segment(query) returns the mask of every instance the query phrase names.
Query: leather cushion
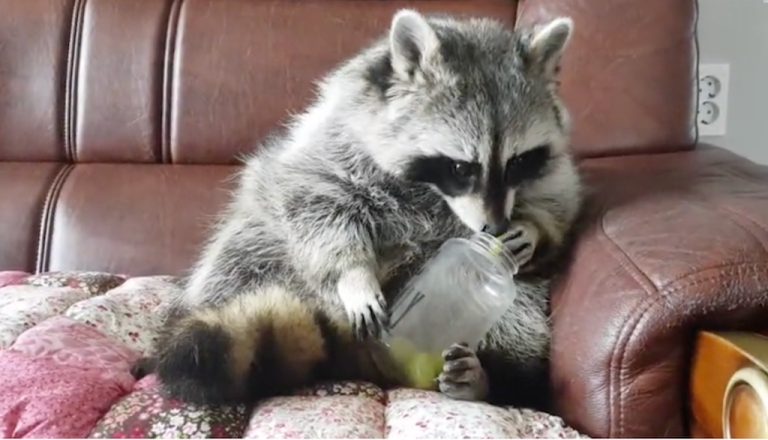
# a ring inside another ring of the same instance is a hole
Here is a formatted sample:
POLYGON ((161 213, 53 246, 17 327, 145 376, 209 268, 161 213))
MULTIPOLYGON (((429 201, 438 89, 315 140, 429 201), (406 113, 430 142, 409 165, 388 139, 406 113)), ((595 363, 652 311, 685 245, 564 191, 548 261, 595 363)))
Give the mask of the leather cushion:
POLYGON ((49 203, 43 241, 50 244, 38 257, 37 271, 58 270, 86 270, 137 275, 178 275, 186 272, 194 260, 211 224, 228 199, 228 190, 233 182, 230 178, 236 167, 225 166, 99 164, 73 166, 59 188, 55 203, 49 203))
POLYGON ((77 163, 98 162, 230 164, 266 137, 293 113, 302 110, 314 96, 314 81, 387 30, 395 10, 404 7, 466 15, 493 16, 514 27, 516 2, 509 0, 334 1, 168 0, 53 0, 5 0, 0 3, 0 160, 64 160, 77 163))

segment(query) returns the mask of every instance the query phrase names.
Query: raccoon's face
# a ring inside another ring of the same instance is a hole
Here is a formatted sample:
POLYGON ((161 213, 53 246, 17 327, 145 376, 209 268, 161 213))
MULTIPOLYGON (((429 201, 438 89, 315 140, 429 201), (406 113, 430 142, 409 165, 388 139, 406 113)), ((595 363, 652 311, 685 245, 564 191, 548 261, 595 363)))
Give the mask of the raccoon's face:
POLYGON ((389 122, 387 147, 377 153, 377 161, 390 171, 409 180, 428 184, 441 194, 458 217, 473 230, 499 234, 506 230, 517 198, 549 179, 557 179, 558 161, 565 158, 569 125, 567 112, 557 97, 556 77, 559 59, 573 27, 570 19, 558 19, 540 27, 512 33, 491 20, 458 21, 446 19, 426 19, 416 12, 405 10, 395 15, 390 33, 390 52, 391 74, 381 99, 386 99, 389 122))

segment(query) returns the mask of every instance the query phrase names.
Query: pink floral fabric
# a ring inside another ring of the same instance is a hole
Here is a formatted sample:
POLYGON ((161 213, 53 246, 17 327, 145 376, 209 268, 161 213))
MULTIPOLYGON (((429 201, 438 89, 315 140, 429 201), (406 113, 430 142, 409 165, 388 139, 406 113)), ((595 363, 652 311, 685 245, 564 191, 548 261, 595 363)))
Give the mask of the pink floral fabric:
POLYGON ((121 284, 125 281, 125 277, 101 272, 74 271, 61 271, 57 272, 49 272, 32 275, 23 280, 23 284, 34 286, 53 287, 68 287, 78 289, 83 291, 90 295, 96 295, 101 294, 121 284))
POLYGON ((109 411, 95 426, 88 436, 92 438, 241 438, 247 422, 246 408, 242 406, 211 408, 185 404, 173 399, 167 399, 159 392, 157 386, 135 391, 125 396, 114 404, 109 411))
POLYGON ((327 438, 382 438, 384 434, 386 395, 380 388, 367 383, 341 382, 339 383, 323 384, 297 392, 295 396, 277 397, 265 400, 252 413, 244 438, 262 439, 327 438))
POLYGON ((31 274, 25 272, 19 271, 5 271, 0 273, 0 288, 11 285, 19 284, 21 282, 31 274))
POLYGON ((45 321, 20 335, 10 349, 27 355, 31 357, 41 357, 48 358, 60 365, 66 365, 74 367, 86 367, 91 369, 103 379, 113 381, 127 391, 131 390, 135 381, 130 373, 131 364, 138 358, 138 354, 125 345, 117 342, 98 330, 64 316, 56 316, 45 321))
POLYGON ((358 438, 381 438, 385 422, 384 417, 384 405, 367 397, 349 396, 326 396, 322 397, 298 396, 272 398, 262 403, 254 412, 243 438, 264 439, 281 439, 358 438))
POLYGON ((90 298, 75 304, 66 311, 66 316, 92 327, 96 328, 142 355, 148 354, 160 329, 162 315, 159 311, 172 295, 180 293, 180 289, 171 277, 142 277, 128 280, 124 283, 102 295, 90 298))
POLYGON ((38 287, 26 285, 15 285, 0 288, 0 348, 6 348, 11 345, 20 334, 48 318, 64 313, 69 306, 87 297, 87 293, 78 289, 67 287, 38 287))
POLYGON ((96 272, 55 272, 36 275, 0 273, 0 317, 0 438, 73 437, 116 438, 462 438, 585 438, 556 417, 538 412, 451 400, 438 393, 403 389, 385 391, 371 384, 356 382, 323 383, 297 392, 293 395, 267 399, 250 409, 243 406, 209 407, 190 405, 166 397, 152 374, 136 383, 129 371, 131 363, 140 356, 147 354, 158 335, 161 317, 171 298, 181 292, 180 279, 171 277, 145 277, 133 278, 96 272))
POLYGON ((4 438, 84 438, 117 398, 128 391, 114 381, 103 378, 98 369, 90 368, 86 365, 63 364, 49 357, 32 357, 25 353, 10 350, 0 351, 0 436, 4 438))
POLYGON ((454 400, 435 392, 405 389, 399 389, 388 392, 388 405, 386 411, 386 437, 391 438, 578 438, 587 438, 567 426, 559 418, 540 412, 499 407, 479 402, 465 402, 454 400))

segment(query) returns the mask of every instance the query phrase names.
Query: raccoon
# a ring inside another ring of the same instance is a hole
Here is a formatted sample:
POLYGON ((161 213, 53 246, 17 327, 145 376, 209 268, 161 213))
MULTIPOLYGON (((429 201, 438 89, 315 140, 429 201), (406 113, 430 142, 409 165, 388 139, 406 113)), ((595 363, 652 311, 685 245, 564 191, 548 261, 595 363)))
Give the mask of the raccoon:
POLYGON ((407 282, 447 239, 483 231, 496 235, 510 230, 506 244, 521 264, 514 304, 476 350, 460 341, 444 350, 444 370, 438 379, 439 390, 452 398, 546 409, 548 401, 548 289, 581 206, 581 181, 568 150, 569 116, 558 95, 559 61, 574 28, 571 19, 565 17, 525 29, 509 30, 493 19, 427 15, 405 8, 394 15, 388 33, 329 73, 319 84, 317 100, 288 124, 284 133, 263 144, 247 158, 232 199, 203 250, 151 356, 135 366, 137 377, 155 371, 168 394, 193 403, 216 404, 251 403, 323 380, 365 380, 387 387, 405 384, 397 369, 378 360, 378 339, 388 324, 387 306, 407 282))

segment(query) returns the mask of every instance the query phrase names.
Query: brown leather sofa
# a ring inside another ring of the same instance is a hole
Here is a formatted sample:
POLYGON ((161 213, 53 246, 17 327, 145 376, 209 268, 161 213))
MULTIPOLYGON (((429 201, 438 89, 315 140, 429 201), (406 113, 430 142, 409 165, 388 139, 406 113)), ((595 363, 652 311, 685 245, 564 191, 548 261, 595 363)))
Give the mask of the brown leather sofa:
POLYGON ((700 329, 749 329, 763 326, 768 315, 768 169, 721 149, 698 144, 693 114, 696 106, 696 4, 694 0, 493 0, 451 1, 75 0, 0 0, 0 268, 32 271, 95 270, 135 275, 180 274, 190 265, 210 221, 225 200, 238 156, 312 98, 312 81, 388 26, 392 12, 401 7, 494 16, 518 26, 560 14, 574 17, 577 29, 563 64, 562 89, 576 122, 572 146, 592 187, 586 225, 567 273, 553 295, 553 378, 559 410, 568 423, 592 436, 682 436, 688 434, 687 377, 694 336, 700 329))

